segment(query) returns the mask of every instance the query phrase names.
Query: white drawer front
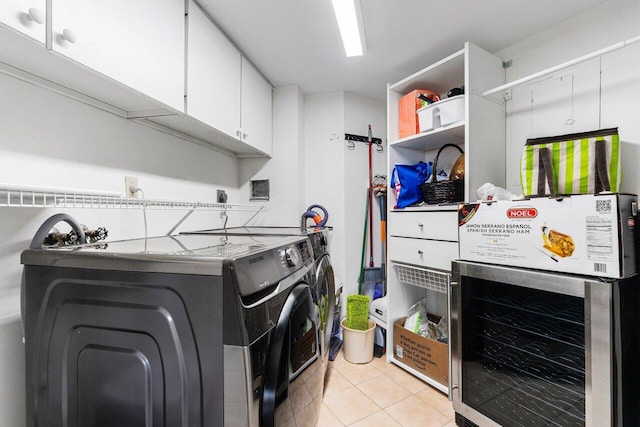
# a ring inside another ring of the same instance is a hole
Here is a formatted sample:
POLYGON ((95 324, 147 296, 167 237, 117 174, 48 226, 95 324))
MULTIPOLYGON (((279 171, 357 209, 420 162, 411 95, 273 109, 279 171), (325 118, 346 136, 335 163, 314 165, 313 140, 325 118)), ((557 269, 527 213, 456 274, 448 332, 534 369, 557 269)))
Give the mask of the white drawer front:
POLYGON ((457 211, 440 211, 430 212, 427 211, 423 212, 392 212, 389 224, 389 236, 397 236, 434 239, 439 240, 458 241, 458 225, 457 223, 458 215, 457 211))
POLYGON ((451 271, 451 261, 459 257, 458 246, 458 242, 439 241, 423 239, 415 239, 400 237, 390 237, 388 244, 389 259, 393 261, 413 264, 429 268, 433 268, 451 271))

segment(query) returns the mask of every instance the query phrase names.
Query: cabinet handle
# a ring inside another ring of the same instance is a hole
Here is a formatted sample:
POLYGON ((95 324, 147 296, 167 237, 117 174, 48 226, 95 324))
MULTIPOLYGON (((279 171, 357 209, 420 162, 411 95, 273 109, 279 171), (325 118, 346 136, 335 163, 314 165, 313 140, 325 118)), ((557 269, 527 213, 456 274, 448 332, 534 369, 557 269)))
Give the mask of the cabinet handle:
POLYGON ((241 129, 237 129, 236 131, 236 135, 239 139, 240 138, 242 137, 242 133, 241 129))
POLYGON ((424 227, 423 223, 420 222, 417 224, 419 228, 423 228, 424 227))
POLYGON ((75 33, 71 30, 67 28, 65 28, 62 32, 62 38, 70 43, 76 43, 77 39, 77 37, 75 33))
POLYGON ((28 11, 28 17, 34 22, 41 25, 44 24, 45 21, 43 13, 40 10, 36 8, 30 8, 28 11))
POLYGON ((421 250, 416 251, 418 252, 418 254, 422 256, 423 255, 423 251, 421 250))
POLYGON ((248 136, 249 135, 245 132, 246 133, 242 133, 242 140, 245 141, 247 140, 248 136))

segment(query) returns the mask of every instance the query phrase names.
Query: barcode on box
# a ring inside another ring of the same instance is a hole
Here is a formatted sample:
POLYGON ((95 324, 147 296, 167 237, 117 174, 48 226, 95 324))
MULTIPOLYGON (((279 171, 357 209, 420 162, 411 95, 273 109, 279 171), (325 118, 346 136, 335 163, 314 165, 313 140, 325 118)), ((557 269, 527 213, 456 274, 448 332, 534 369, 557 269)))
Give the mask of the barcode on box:
POLYGON ((594 263, 594 271, 600 273, 606 273, 607 271, 607 265, 603 263, 594 263))
POLYGON ((601 213, 610 213, 612 208, 611 207, 611 200, 596 200, 596 212, 601 213))

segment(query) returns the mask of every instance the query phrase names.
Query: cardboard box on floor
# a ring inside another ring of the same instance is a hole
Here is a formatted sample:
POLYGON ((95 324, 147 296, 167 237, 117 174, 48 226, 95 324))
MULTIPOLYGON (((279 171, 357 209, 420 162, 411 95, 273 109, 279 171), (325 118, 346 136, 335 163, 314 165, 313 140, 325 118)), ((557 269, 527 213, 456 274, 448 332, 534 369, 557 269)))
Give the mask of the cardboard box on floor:
POLYGON ((406 318, 402 318, 394 321, 393 350, 394 358, 404 364, 418 371, 441 384, 448 386, 448 345, 422 336, 414 333, 404 328, 406 318))

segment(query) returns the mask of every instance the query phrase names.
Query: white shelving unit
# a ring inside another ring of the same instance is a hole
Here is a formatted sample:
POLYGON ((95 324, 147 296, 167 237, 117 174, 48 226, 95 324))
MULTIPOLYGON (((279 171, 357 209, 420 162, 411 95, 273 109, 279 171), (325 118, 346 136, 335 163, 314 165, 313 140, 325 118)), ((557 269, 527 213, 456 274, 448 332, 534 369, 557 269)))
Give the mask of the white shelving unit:
MULTIPOLYGON (((486 182, 504 187, 505 177, 505 102, 497 97, 482 97, 484 91, 504 84, 505 72, 500 59, 470 43, 466 43, 464 48, 396 83, 387 86, 388 171, 392 170, 396 164, 411 164, 433 161, 439 149, 446 144, 456 144, 465 152, 465 176, 464 201, 475 201, 477 188, 486 182), (449 125, 400 139, 398 135, 399 101, 405 94, 418 89, 429 90, 440 94, 443 99, 449 89, 465 86, 465 106, 463 119, 449 125)), ((387 216, 389 268, 387 272, 388 305, 388 325, 407 315, 408 309, 419 300, 426 298, 428 311, 433 314, 449 317, 450 266, 452 260, 458 258, 457 204, 414 206, 396 210, 390 202, 387 216)), ((387 331, 387 356, 389 360, 445 393, 449 393, 449 385, 438 382, 395 357, 393 327, 387 331)), ((448 170, 460 154, 457 150, 443 150, 438 162, 439 169, 448 170)))

